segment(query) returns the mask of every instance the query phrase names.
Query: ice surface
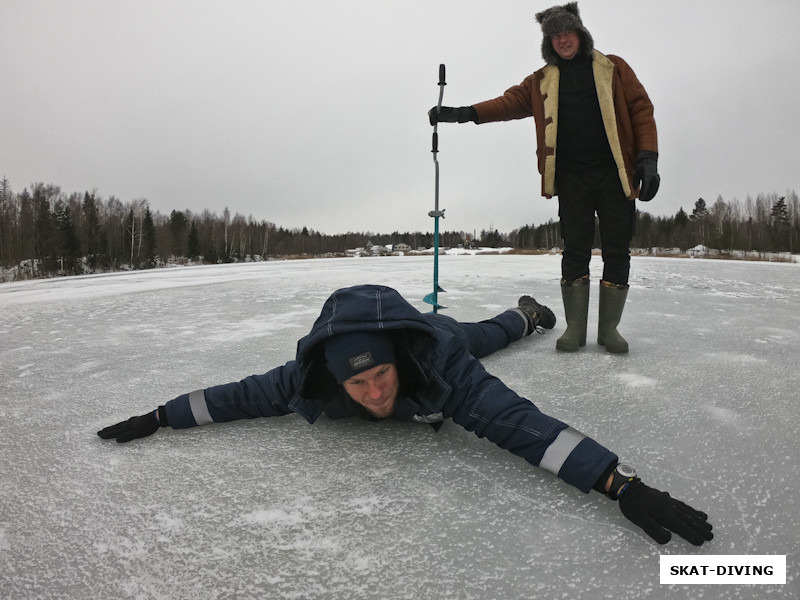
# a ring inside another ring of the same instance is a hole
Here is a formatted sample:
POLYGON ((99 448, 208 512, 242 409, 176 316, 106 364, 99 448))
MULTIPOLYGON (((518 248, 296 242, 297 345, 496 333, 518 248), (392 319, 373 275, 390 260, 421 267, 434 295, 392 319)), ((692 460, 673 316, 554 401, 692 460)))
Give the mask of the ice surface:
MULTIPOLYGON (((440 260, 441 303, 460 321, 488 318, 527 292, 550 306, 560 320, 553 331, 533 336, 483 361, 487 368, 544 410, 592 436, 638 468, 646 481, 708 512, 715 527, 715 541, 698 549, 680 540, 658 547, 598 493, 585 495, 450 422, 438 434, 425 425, 321 420, 312 427, 296 415, 179 431, 167 430, 122 446, 96 437, 97 429, 148 410, 181 393, 263 372, 294 357, 295 341, 307 332, 325 298, 338 286, 380 282, 395 287, 423 311, 422 297, 431 290, 431 256, 296 261, 202 267, 2 284, 0 288, 0 597, 12 599, 76 598, 207 599, 254 598, 652 599, 800 597, 798 562, 800 475, 800 266, 794 265, 634 257, 629 300, 620 330, 631 343, 629 356, 612 356, 597 346, 592 335, 581 353, 557 354, 554 341, 564 328, 558 256, 443 256, 440 260), (660 586, 659 554, 787 554, 788 583, 784 586, 660 586)), ((593 283, 589 332, 596 331, 597 282, 593 283)), ((602 268, 594 258, 595 280, 602 268)))

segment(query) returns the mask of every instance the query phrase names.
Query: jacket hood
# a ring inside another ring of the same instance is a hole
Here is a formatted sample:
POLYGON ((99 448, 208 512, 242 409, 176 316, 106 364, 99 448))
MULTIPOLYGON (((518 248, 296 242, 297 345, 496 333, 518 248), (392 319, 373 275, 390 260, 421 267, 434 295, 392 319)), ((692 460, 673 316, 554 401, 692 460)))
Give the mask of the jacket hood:
POLYGON ((433 336, 433 329, 420 312, 406 301, 397 291, 387 286, 371 285, 361 285, 338 289, 326 301, 309 334, 298 341, 296 359, 302 365, 307 363, 310 356, 321 342, 330 337, 346 333, 369 331, 387 331, 410 330, 433 336))
POLYGON ((543 35, 541 50, 542 56, 547 64, 558 65, 561 59, 552 47, 551 36, 567 30, 575 30, 581 39, 580 55, 591 57, 594 49, 594 44, 592 36, 582 23, 580 16, 577 2, 571 2, 564 5, 555 6, 535 14, 536 21, 541 24, 543 35))
POLYGON ((435 354, 438 347, 433 327, 419 311, 408 303, 397 291, 389 287, 376 285, 360 285, 336 290, 326 301, 309 334, 298 341, 296 359, 300 374, 299 396, 292 404, 292 408, 313 422, 329 402, 339 394, 341 388, 326 365, 324 340, 340 334, 369 331, 381 331, 390 336, 395 347, 397 368, 401 373, 401 383, 409 390, 426 387, 429 379, 419 361, 435 354))

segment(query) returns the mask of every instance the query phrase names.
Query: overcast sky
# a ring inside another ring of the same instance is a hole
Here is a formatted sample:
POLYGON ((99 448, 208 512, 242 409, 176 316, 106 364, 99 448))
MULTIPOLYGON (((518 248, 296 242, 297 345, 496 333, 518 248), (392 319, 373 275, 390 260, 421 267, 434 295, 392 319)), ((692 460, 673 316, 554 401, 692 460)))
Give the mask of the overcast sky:
MULTIPOLYGON (((209 209, 220 214, 225 208, 287 227, 307 227, 323 232, 433 230, 434 170, 426 112, 438 100, 438 64, 448 66, 443 104, 461 106, 495 97, 544 64, 540 54, 541 32, 533 16, 552 2, 502 0, 490 5, 484 1, 378 0, 207 1, 195 0, 1 0, 0 5, 0 172, 18 193, 35 182, 57 184, 65 193, 91 191, 126 202, 144 197, 158 211, 209 209)), ((580 15, 602 53, 620 55, 633 67, 652 99, 659 131, 661 188, 655 200, 639 207, 654 214, 673 215, 681 206, 689 213, 700 196, 710 204, 720 195, 727 201, 753 194, 800 190, 800 35, 800 4, 796 0, 704 1, 583 0, 580 15)), ((533 119, 505 123, 440 125, 440 206, 447 210, 442 229, 473 231, 491 227, 504 231, 557 218, 557 200, 542 199, 536 163, 533 119)))

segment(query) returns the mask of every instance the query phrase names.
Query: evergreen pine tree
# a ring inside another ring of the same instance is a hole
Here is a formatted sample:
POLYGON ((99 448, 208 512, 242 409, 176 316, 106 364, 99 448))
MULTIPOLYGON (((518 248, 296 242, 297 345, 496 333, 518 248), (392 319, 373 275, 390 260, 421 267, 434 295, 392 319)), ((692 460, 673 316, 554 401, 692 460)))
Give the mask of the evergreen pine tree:
POLYGON ((83 221, 82 228, 85 253, 89 267, 93 269, 103 262, 104 245, 102 241, 103 235, 100 219, 99 211, 94 194, 90 194, 86 192, 82 203, 83 221))
POLYGON ((788 209, 786 204, 785 197, 780 197, 775 203, 772 208, 771 215, 772 218, 779 223, 788 223, 789 221, 788 209))
POLYGON ((53 218, 53 231, 55 235, 54 246, 55 254, 53 258, 59 260, 59 271, 65 274, 72 274, 79 273, 80 243, 71 216, 70 208, 62 199, 58 199, 54 205, 52 214, 53 218))
POLYGON ((146 206, 142 227, 142 255, 139 259, 143 261, 145 268, 153 268, 156 264, 156 251, 157 247, 156 238, 156 230, 150 209, 146 206))
POLYGON ((185 214, 181 211, 177 211, 173 210, 170 215, 169 226, 172 240, 172 244, 170 248, 170 253, 174 256, 181 257, 186 255, 187 227, 188 223, 185 214))
POLYGON ((188 238, 188 257, 192 260, 199 258, 201 251, 198 232, 195 222, 192 220, 188 238))

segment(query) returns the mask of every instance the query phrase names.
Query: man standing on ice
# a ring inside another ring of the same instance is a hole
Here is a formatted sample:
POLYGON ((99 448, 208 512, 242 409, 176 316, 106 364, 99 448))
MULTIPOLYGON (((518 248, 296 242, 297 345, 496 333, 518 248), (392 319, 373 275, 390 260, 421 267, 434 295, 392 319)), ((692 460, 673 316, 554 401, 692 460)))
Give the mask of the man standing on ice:
POLYGON ((101 438, 126 442, 153 434, 161 427, 180 429, 241 419, 282 416, 296 412, 312 424, 323 414, 332 419, 359 416, 370 420, 393 419, 431 424, 437 431, 447 418, 551 473, 587 494, 594 489, 618 501, 623 514, 660 544, 668 542, 673 531, 696 546, 714 538, 706 515, 641 482, 632 468, 618 463, 618 456, 589 437, 541 411, 484 369, 479 359, 515 343, 539 328, 551 329, 556 323, 552 312, 527 295, 519 299, 518 306, 480 323, 460 323, 443 314, 419 312, 392 288, 373 284, 339 289, 327 299, 309 334, 298 341, 296 359, 260 375, 184 394, 151 411, 98 431, 101 438))
POLYGON ((535 117, 538 165, 542 180, 542 195, 548 198, 558 195, 561 232, 564 243, 561 288, 568 330, 557 340, 557 349, 577 352, 586 342, 590 284, 589 269, 595 231, 595 212, 598 216, 604 267, 599 292, 598 343, 611 353, 628 353, 628 343, 617 331, 629 289, 630 247, 635 221, 635 198, 649 202, 659 188, 657 132, 651 100, 634 72, 622 58, 595 51, 593 38, 580 19, 576 1, 535 14, 543 30, 542 55, 547 64, 495 99, 460 108, 443 107, 429 111, 430 122, 485 123, 535 117))

